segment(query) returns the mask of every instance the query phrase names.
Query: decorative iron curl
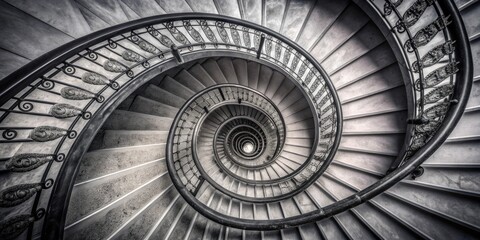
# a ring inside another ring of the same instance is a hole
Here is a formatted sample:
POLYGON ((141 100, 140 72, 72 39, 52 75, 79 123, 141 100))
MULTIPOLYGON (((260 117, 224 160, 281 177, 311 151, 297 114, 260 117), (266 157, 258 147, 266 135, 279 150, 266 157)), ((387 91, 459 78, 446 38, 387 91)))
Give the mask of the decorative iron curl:
POLYGON ((100 95, 99 95, 95 97, 95 100, 99 103, 100 103, 104 102, 105 98, 104 96, 100 95))
POLYGON ((43 90, 51 90, 55 87, 55 83, 52 81, 48 79, 44 78, 42 78, 41 83, 40 85, 43 90))
POLYGON ((113 49, 117 48, 117 46, 118 46, 116 42, 111 39, 108 39, 108 46, 113 49))
POLYGON ((38 209, 35 213, 35 220, 39 220, 45 216, 46 210, 43 208, 38 209))
POLYGON ((51 178, 47 179, 44 183, 43 181, 43 189, 48 189, 53 186, 54 182, 55 181, 51 178))
POLYGON ((7 140, 12 140, 16 138, 18 134, 16 130, 12 129, 5 129, 2 134, 2 137, 7 140))
POLYGON ((141 39, 132 31, 131 33, 130 40, 135 43, 139 41, 141 39))
POLYGON ((134 72, 131 70, 127 70, 126 73, 127 76, 131 78, 135 77, 134 76, 134 72))
POLYGON ((92 60, 97 60, 98 58, 98 54, 93 51, 89 49, 87 51, 87 57, 92 60))
POLYGON ((69 139, 73 139, 77 136, 77 132, 74 130, 69 130, 68 133, 68 135, 67 135, 69 139))
POLYGON ((76 71, 75 67, 69 64, 65 64, 65 65, 62 69, 62 71, 66 74, 70 76, 73 76, 74 75, 76 71))
POLYGON ((111 83, 109 85, 112 89, 117 90, 121 87, 120 86, 119 83, 115 81, 111 81, 111 83))
POLYGON ((86 112, 83 112, 81 116, 82 116, 83 119, 87 120, 91 118, 92 117, 92 113, 88 111, 84 111, 86 112))
POLYGON ((54 160, 57 162, 63 162, 65 158, 65 154, 61 153, 60 153, 56 155, 54 160))
POLYGON ((148 61, 144 61, 143 63, 142 61, 142 66, 145 68, 149 68, 150 66, 149 62, 148 61))
POLYGON ((20 103, 18 105, 19 110, 23 112, 30 112, 34 107, 32 103, 31 102, 27 102, 23 100, 20 100, 20 103))

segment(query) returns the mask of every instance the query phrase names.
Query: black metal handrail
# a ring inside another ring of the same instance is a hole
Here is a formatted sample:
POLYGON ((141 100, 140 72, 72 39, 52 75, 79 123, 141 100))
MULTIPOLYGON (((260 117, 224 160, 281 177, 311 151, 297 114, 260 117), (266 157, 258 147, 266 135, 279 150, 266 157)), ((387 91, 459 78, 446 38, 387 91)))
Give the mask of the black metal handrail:
MULTIPOLYGON (((278 108, 267 98, 257 91, 244 86, 231 84, 222 84, 212 86, 201 91, 189 99, 179 111, 172 124, 167 143, 167 165, 173 181, 177 188, 188 189, 189 195, 182 197, 191 199, 192 204, 200 204, 195 195, 204 183, 208 183, 216 189, 229 197, 247 202, 255 202, 260 203, 273 202, 288 198, 297 194, 302 191, 307 187, 309 182, 305 181, 296 183, 290 190, 276 196, 256 198, 241 195, 237 193, 229 191, 211 178, 200 162, 197 152, 197 137, 203 123, 209 113, 229 102, 235 104, 246 93, 248 96, 241 104, 255 104, 251 101, 260 98, 269 103, 276 111, 267 111, 268 115, 279 114, 278 108), (205 95, 212 96, 211 92, 225 92, 230 89, 232 97, 226 97, 227 94, 221 94, 223 101, 211 102, 208 107, 200 106, 199 102, 207 102, 203 99, 205 95), (243 89, 235 95, 236 89, 243 89), (196 163, 194 165, 190 164, 192 162, 196 163)), ((322 165, 322 169, 326 169, 325 165, 329 162, 324 159, 313 158, 313 154, 306 158, 304 163, 287 176, 278 179, 274 182, 268 184, 274 184, 282 186, 287 186, 294 182, 294 177, 301 175, 315 179, 319 177, 322 172, 316 172, 310 175, 306 174, 306 168, 314 162, 323 161, 322 165)), ((261 103, 258 107, 265 109, 271 108, 261 103)), ((313 145, 312 154, 316 151, 316 144, 313 145)), ((283 124, 280 128, 284 128, 283 124)))
MULTIPOLYGON (((71 117, 71 126, 65 129, 55 129, 60 137, 59 144, 54 146, 51 152, 33 156, 44 161, 47 165, 45 173, 40 181, 42 187, 37 191, 31 213, 14 218, 28 225, 29 236, 33 236, 33 223, 45 216, 43 235, 46 239, 54 239, 62 235, 65 210, 78 164, 88 144, 85 140, 99 129, 106 116, 100 115, 109 111, 115 101, 131 90, 125 90, 126 86, 137 86, 133 81, 155 67, 168 63, 172 60, 182 61, 179 50, 192 51, 218 51, 221 46, 225 51, 237 49, 248 51, 277 66, 284 66, 281 59, 282 55, 288 64, 292 65, 291 56, 297 57, 297 62, 315 70, 310 72, 318 78, 323 77, 325 87, 332 92, 331 102, 340 103, 332 85, 327 75, 313 57, 292 41, 266 28, 240 20, 222 16, 196 13, 157 16, 134 21, 106 29, 73 41, 40 57, 1 81, 2 90, 0 94, 0 102, 4 110, 0 123, 11 113, 28 112, 29 107, 21 103, 56 105, 57 103, 45 101, 35 101, 25 97, 39 87, 49 91, 52 83, 57 85, 61 82, 47 76, 59 74, 71 74, 73 64, 83 59, 89 58, 94 61, 99 57, 95 50, 108 48, 109 43, 125 41, 134 36, 125 37, 121 34, 134 33, 135 29, 146 28, 159 23, 187 20, 191 19, 220 21, 248 27, 251 31, 258 30, 258 49, 251 45, 247 48, 236 44, 221 42, 191 43, 169 49, 163 49, 161 54, 156 54, 137 63, 118 73, 118 77, 112 77, 101 90, 90 96, 91 100, 80 109, 70 108, 76 117, 71 117), (47 208, 38 208, 42 190, 53 186, 51 193, 49 202, 41 204, 47 208), (281 50, 278 57, 269 54, 274 42, 269 36, 274 36, 281 50), (148 62, 163 55, 165 59, 155 64, 143 65, 148 62), (122 84, 115 84, 116 80, 125 76, 128 80, 122 84), (49 172, 53 164, 53 159, 59 171, 55 173, 49 172), (115 92, 108 96, 100 95, 109 91, 115 92), (10 100, 15 103, 4 107, 10 100), (58 176, 55 181, 49 176, 58 176)), ((446 109, 442 123, 423 146, 410 156, 409 160, 375 184, 347 198, 318 210, 300 216, 274 220, 255 220, 239 219, 219 214, 206 206, 193 204, 194 208, 206 217, 229 226, 245 229, 279 229, 315 221, 328 217, 358 205, 381 193, 411 173, 443 143, 461 117, 467 102, 472 82, 472 58, 468 39, 462 19, 452 0, 438 0, 438 6, 445 15, 450 15, 452 23, 448 26, 449 38, 455 42, 454 58, 458 61, 454 90, 451 99, 457 100, 446 109)), ((7 143, 17 142, 15 130, 42 133, 53 129, 23 127, 7 128, 2 126, 3 136, 7 143)), ((339 143, 342 123, 341 107, 336 103, 334 119, 337 124, 333 133, 337 136, 328 155, 333 155, 339 143)), ((311 81, 300 81, 299 85, 304 87, 313 86, 311 81)), ((26 141, 44 140, 31 135, 26 141)), ((297 74, 298 79, 306 80, 305 74, 297 74)), ((43 116, 47 114, 33 112, 29 115, 43 116)), ((182 195, 190 194, 184 189, 178 189, 182 195)), ((313 93, 309 93, 313 99, 317 99, 313 93)), ((58 114, 54 111, 48 115, 58 114)), ((29 157, 23 155, 15 157, 29 157)))
POLYGON ((395 37, 403 56, 411 78, 409 86, 413 89, 414 96, 412 106, 414 110, 414 117, 407 122, 413 125, 407 133, 405 150, 392 164, 389 171, 393 170, 409 159, 414 153, 428 142, 442 123, 444 115, 451 104, 456 104, 457 99, 453 97, 455 85, 455 74, 458 68, 455 58, 454 45, 449 32, 449 12, 442 12, 441 8, 436 0, 424 0, 414 1, 412 5, 407 6, 403 1, 396 1, 386 0, 380 2, 368 1, 371 5, 382 18, 395 37), (429 16, 430 20, 423 20, 429 24, 413 34, 410 28, 416 24, 428 8, 433 8, 437 16, 429 16), (443 38, 443 42, 431 44, 431 42, 437 35, 443 38), (418 49, 432 49, 422 57, 418 49), (397 9, 399 7, 408 7, 403 14, 397 9), (433 71, 426 70, 429 66, 437 68, 433 71), (439 60, 448 57, 447 64, 439 60), (383 11, 378 7, 384 2, 383 11), (406 35, 406 40, 399 35, 406 35), (423 66, 423 61, 427 66, 423 66))
MULTIPOLYGON (((309 60, 298 53, 299 46, 284 44, 286 39, 265 28, 239 20, 213 15, 196 13, 165 15, 142 19, 106 29, 71 42, 33 61, 1 81, 2 87, 1 100, 4 106, 0 122, 16 113, 28 115, 53 117, 63 119, 64 123, 70 123, 69 128, 57 128, 52 126, 28 127, 0 127, 5 144, 51 141, 60 138, 54 149, 44 148, 45 153, 32 153, 35 155, 20 155, 14 157, 21 158, 32 157, 48 165, 40 183, 49 182, 48 187, 53 187, 50 204, 39 197, 43 192, 41 188, 36 193, 31 215, 25 215, 21 218, 14 218, 9 224, 17 224, 13 221, 28 221, 28 235, 32 236, 34 220, 43 218, 46 212, 50 215, 64 213, 65 209, 50 205, 52 201, 65 207, 71 188, 73 175, 65 172, 76 171, 81 153, 76 149, 68 146, 76 146, 84 139, 89 139, 85 132, 90 131, 89 126, 97 126, 100 121, 104 121, 106 117, 98 118, 98 114, 106 110, 110 104, 125 92, 126 87, 135 85, 134 80, 164 64, 169 64, 173 61, 183 62, 181 51, 191 52, 236 50, 245 54, 250 54, 263 59, 270 59, 271 64, 292 70, 297 67, 302 74, 296 73, 298 80, 305 79, 317 87, 322 76, 326 76, 321 69, 314 72, 309 60), (74 101, 85 99, 74 106, 57 102, 30 99, 28 96, 34 91, 40 91, 74 101), (52 105, 49 113, 30 111, 40 104, 52 105), (202 24, 202 36, 198 38, 200 29, 195 30, 189 20, 195 20, 202 24), (82 60, 102 69, 93 70, 82 67, 82 60), (226 30, 222 27, 225 22, 229 24, 230 35, 222 35, 226 30), (153 41, 158 41, 155 46, 143 38, 150 35, 153 41), (266 42, 262 33, 272 33, 266 42), (241 32, 244 41, 237 42, 237 38, 241 32), (59 176, 53 184, 49 176, 59 176), (74 84, 59 78, 72 78, 74 84), (275 54, 270 53, 275 40, 275 54), (69 182, 66 187, 55 182, 69 182), (177 27, 182 27, 185 32, 179 33, 177 27), (16 137, 24 135, 30 133, 25 139, 16 137), (211 35, 213 26, 218 29, 211 35), (50 159, 56 159, 55 167, 50 159), (36 137, 47 134, 48 138, 36 137), (244 26, 237 31, 237 25, 244 26), (169 34, 165 39, 163 34, 169 34)), ((48 218, 45 225, 47 229, 52 227, 59 231, 57 216, 48 218)), ((334 110, 338 112, 335 119, 341 121, 341 113, 338 105, 334 110)), ((332 90, 331 82, 322 82, 326 88, 332 90)), ((334 95, 325 100, 338 102, 338 98, 334 95)))

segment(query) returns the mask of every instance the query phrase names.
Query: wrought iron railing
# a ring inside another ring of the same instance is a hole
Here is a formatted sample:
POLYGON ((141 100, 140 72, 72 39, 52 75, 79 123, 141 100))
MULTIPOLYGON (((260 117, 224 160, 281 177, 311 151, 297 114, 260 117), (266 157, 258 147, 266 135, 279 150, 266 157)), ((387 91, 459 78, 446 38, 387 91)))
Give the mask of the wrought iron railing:
POLYGON ((321 144, 321 151, 310 155, 319 154, 331 157, 338 144, 341 126, 341 113, 338 99, 331 84, 323 71, 314 60, 295 44, 270 30, 239 20, 219 16, 194 13, 196 14, 166 15, 143 19, 106 29, 67 44, 37 59, 8 77, 2 80, 0 128, 2 135, 3 161, 7 172, 24 172, 22 179, 30 179, 24 184, 13 185, 2 191, 4 206, 12 209, 18 205, 31 210, 15 215, 13 210, 6 214, 1 228, 11 236, 24 233, 28 236, 36 235, 43 225, 44 236, 57 236, 61 233, 74 176, 82 155, 92 136, 106 117, 104 113, 111 111, 116 102, 144 82, 148 77, 161 72, 159 66, 174 66, 179 63, 183 63, 185 58, 194 59, 197 53, 212 51, 218 52, 227 51, 257 59, 278 67, 298 83, 309 96, 320 115, 315 115, 315 122, 321 124, 320 141, 331 143, 328 148, 321 144))
MULTIPOLYGON (((258 188, 275 188, 279 191, 272 191, 272 195, 260 195, 256 197, 247 196, 230 190, 222 184, 230 185, 230 181, 215 182, 211 176, 211 172, 204 168, 209 165, 198 156, 198 137, 206 118, 220 106, 241 104, 255 108, 259 111, 263 112, 264 116, 270 119, 266 124, 271 124, 276 134, 276 146, 270 160, 265 162, 261 157, 254 161, 248 160, 253 162, 258 172, 268 167, 274 163, 285 141, 285 126, 280 112, 270 100, 255 90, 242 86, 222 84, 210 87, 198 93, 183 106, 178 113, 171 128, 167 148, 167 162, 173 180, 178 188, 188 190, 189 194, 183 197, 190 198, 192 204, 201 204, 194 198, 203 184, 207 183, 230 198, 249 202, 272 202, 281 200, 297 194, 307 187, 310 182, 306 180, 320 176, 317 171, 324 164, 330 163, 319 155, 309 155, 297 169, 292 169, 289 175, 265 181, 246 181, 242 178, 238 178, 247 187, 258 188)), ((225 170, 218 153, 218 149, 214 146, 215 160, 221 170, 225 170)), ((311 152, 315 153, 320 145, 313 144, 311 152)), ((212 157, 207 157, 205 161, 210 161, 212 157)), ((232 177, 236 174, 229 172, 232 177)))
POLYGON ((454 96, 454 92, 457 87, 457 73, 460 68, 460 64, 465 61, 458 56, 458 51, 455 51, 456 44, 451 32, 452 28, 451 11, 445 11, 440 4, 447 1, 427 0, 404 1, 400 0, 383 0, 381 1, 370 1, 371 5, 384 20, 394 37, 402 53, 411 81, 410 87, 413 94, 413 114, 407 122, 414 126, 408 128, 405 151, 391 166, 390 171, 395 169, 409 159, 432 139, 437 131, 443 123, 447 113, 451 106, 458 103, 458 99, 454 96))
MULTIPOLYGON (((161 66, 165 69, 195 58, 195 54, 208 51, 217 52, 232 52, 276 66, 297 82, 312 101, 314 109, 320 114, 314 119, 319 128, 317 152, 312 153, 312 159, 324 159, 326 163, 320 168, 313 166, 316 174, 322 173, 338 147, 342 126, 342 116, 338 98, 327 75, 316 61, 304 50, 290 40, 268 29, 239 20, 221 16, 193 13, 151 17, 112 27, 73 41, 33 61, 23 68, 1 81, 2 89, 0 95, 1 113, 0 120, 3 172, 10 172, 9 177, 23 180, 3 189, 0 195, 5 220, 0 223, 3 236, 17 236, 25 233, 29 238, 41 234, 46 239, 58 239, 62 235, 69 196, 78 165, 92 137, 118 102, 155 75, 161 72, 161 66)), ((427 37, 427 45, 412 34, 410 18, 405 17, 401 9, 394 7, 390 16, 402 19, 397 27, 386 18, 399 43, 406 46, 405 59, 409 64, 411 79, 418 82, 415 87, 417 112, 411 122, 417 124, 413 131, 408 160, 375 184, 349 197, 309 213, 288 218, 271 220, 256 220, 240 219, 222 215, 203 205, 191 202, 188 196, 194 196, 179 179, 174 178, 179 191, 194 208, 206 217, 229 226, 245 229, 277 229, 317 221, 358 205, 379 194, 412 172, 442 144, 462 115, 471 88, 472 70, 471 53, 466 32, 461 18, 453 2, 449 0, 418 0, 418 6, 433 8, 441 16, 450 16, 450 24, 442 17, 431 26, 445 40, 437 47, 428 48, 435 42, 427 37), (396 31, 403 28, 407 31, 402 35, 396 31), (408 35, 409 42, 400 39, 408 35), (423 54, 425 48, 432 51, 423 54)), ((401 6, 401 1, 392 2, 387 0, 388 6, 401 6)), ((313 182, 315 178, 311 177, 306 181, 305 186, 313 182)), ((422 17, 423 11, 411 11, 422 17)), ((176 172, 173 165, 169 167, 170 173, 176 172)), ((432 32, 427 29, 423 34, 432 32)))

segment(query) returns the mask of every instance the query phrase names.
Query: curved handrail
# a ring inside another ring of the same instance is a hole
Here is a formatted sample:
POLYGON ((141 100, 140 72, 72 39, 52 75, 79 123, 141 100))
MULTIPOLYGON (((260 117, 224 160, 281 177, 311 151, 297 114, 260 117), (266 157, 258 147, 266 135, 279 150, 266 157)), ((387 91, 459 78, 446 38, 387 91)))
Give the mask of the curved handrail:
MULTIPOLYGON (((255 202, 259 203, 272 202, 292 197, 305 189, 324 172, 322 171, 315 172, 312 176, 309 176, 309 180, 298 184, 297 188, 277 196, 258 198, 247 197, 230 191, 225 189, 211 178, 200 162, 196 151, 197 147, 197 138, 200 127, 208 114, 201 114, 197 112, 200 117, 192 114, 194 111, 191 106, 198 106, 197 100, 207 93, 226 88, 236 88, 243 89, 262 96, 262 94, 255 90, 244 86, 232 84, 219 84, 204 89, 193 96, 184 104, 175 117, 170 130, 166 148, 167 152, 166 156, 167 160, 167 166, 173 182, 177 189, 183 189, 188 188, 189 193, 182 195, 191 205, 197 205, 201 204, 195 197, 193 193, 197 192, 202 187, 203 181, 198 181, 198 177, 191 175, 191 179, 181 178, 185 175, 185 171, 181 177, 178 173, 180 171, 184 171, 180 166, 181 160, 187 158, 192 157, 195 164, 195 170, 199 171, 202 178, 216 189, 226 195, 233 198, 248 202, 255 202), (197 122, 194 127, 182 125, 187 121, 183 116, 193 117, 197 122), (185 145, 182 149, 178 149, 179 144, 177 144, 176 138, 182 142, 191 142, 191 146, 185 145), (174 157, 178 154, 185 151, 185 149, 189 149, 187 155, 179 157, 174 157), (191 140, 182 138, 182 135, 191 136, 191 140), (192 178, 195 178, 195 184, 193 183, 192 178), (192 111, 187 113, 187 109, 192 111)), ((302 172, 312 163, 315 152, 315 143, 312 152, 308 157, 305 162, 292 173, 297 175, 302 172)), ((267 101, 276 109, 275 112, 279 113, 278 109, 269 98, 263 97, 263 99, 267 101)), ((223 104, 220 102, 210 106, 209 112, 223 104)), ((291 173, 285 178, 279 178, 278 181, 285 182, 291 179, 291 173)), ((326 165, 330 162, 325 161, 321 169, 326 169, 326 165)))
MULTIPOLYGON (((448 110, 442 124, 428 142, 414 154, 401 166, 373 185, 351 196, 325 208, 302 215, 302 218, 288 218, 276 220, 261 221, 232 219, 227 216, 219 215, 211 209, 194 206, 195 209, 207 217, 230 226, 245 229, 278 229, 319 220, 356 206, 381 193, 412 172, 442 144, 451 132, 461 117, 467 102, 472 83, 472 58, 467 35, 462 19, 453 2, 449 0, 438 0, 439 5, 444 13, 450 15, 453 23, 448 27, 451 39, 456 41, 455 58, 461 60, 458 66, 460 70, 456 75, 456 82, 453 96, 458 102, 450 106, 448 110)), ((24 67, 0 81, 2 88, 0 96, 0 103, 4 104, 11 99, 22 90, 29 86, 47 73, 70 58, 94 45, 123 33, 127 33, 137 28, 152 25, 162 21, 178 21, 184 19, 213 19, 246 26, 272 35, 299 53, 316 68, 321 76, 327 76, 318 63, 309 54, 287 38, 279 35, 269 29, 236 19, 221 16, 206 14, 192 13, 190 14, 174 14, 158 16, 137 20, 100 31, 73 41, 31 62, 24 67)), ((69 128, 67 133, 72 135, 61 137, 62 143, 70 139, 76 139, 73 143, 79 143, 78 139, 83 139, 86 127, 100 127, 104 117, 101 121, 92 123, 87 121, 82 131, 75 137, 73 127, 69 128)), ((72 157, 77 158, 82 157, 79 152, 69 150, 68 155, 60 152, 61 147, 57 147, 53 157, 60 165, 62 160, 68 164, 72 157)), ((34 220, 41 218, 45 215, 45 209, 38 209, 34 206, 32 213, 34 220)), ((336 106, 336 120, 340 123, 342 118, 340 106, 336 106)), ((84 118, 80 117, 74 118, 73 124, 84 121, 87 112, 80 113, 84 118)), ((45 220, 47 228, 54 228, 61 232, 63 226, 47 226, 50 222, 45 220)), ((194 47, 199 47, 206 44, 185 44, 183 48, 194 47)), ((331 90, 335 90, 330 81, 326 81, 326 86, 331 90)), ((163 51, 163 54, 174 54, 176 50, 172 48, 172 50, 163 51)), ((95 101, 100 104, 102 99, 95 97, 87 108, 95 101)), ((339 136, 334 143, 334 150, 339 146, 339 136)), ((333 92, 333 102, 339 102, 338 97, 333 92)), ((58 184, 54 184, 53 193, 57 193, 58 184)), ((35 202, 38 203, 41 191, 38 191, 35 202)), ((336 134, 341 133, 341 124, 338 125, 336 134)), ((48 174, 44 174, 42 182, 46 183, 48 174)), ((233 44, 226 44, 222 46, 239 47, 233 44)), ((26 99, 17 100, 16 106, 26 99)), ((29 235, 32 235, 32 228, 30 223, 29 235)), ((50 201, 48 209, 50 209, 54 201, 50 201)), ((112 103, 109 98, 104 103, 112 103)), ((61 217, 52 215, 48 218, 61 217)), ((69 197, 64 195, 63 201, 69 197)), ((51 166, 50 161, 47 171, 51 166)), ((273 59, 270 55, 267 59, 273 59)), ((70 181, 74 177, 70 175, 70 181)), ((126 71, 121 74, 128 74, 126 71)), ((95 114, 92 110, 90 114, 95 114)))

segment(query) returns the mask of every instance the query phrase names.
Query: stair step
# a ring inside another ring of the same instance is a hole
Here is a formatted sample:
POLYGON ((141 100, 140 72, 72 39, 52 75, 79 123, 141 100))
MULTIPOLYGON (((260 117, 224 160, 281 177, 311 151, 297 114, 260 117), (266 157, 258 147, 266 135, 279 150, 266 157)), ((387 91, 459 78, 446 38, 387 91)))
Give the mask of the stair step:
POLYGON ((248 74, 247 63, 245 60, 241 59, 234 59, 232 62, 234 66, 235 71, 239 84, 244 86, 248 86, 248 74))
POLYGON ((285 121, 289 121, 285 123, 286 125, 286 130, 289 131, 299 130, 308 129, 312 129, 314 128, 313 119, 311 118, 309 118, 302 120, 291 118, 290 118, 285 121))
POLYGON ((159 87, 151 84, 140 94, 142 96, 161 103, 178 108, 182 107, 183 103, 187 101, 179 96, 159 87))
POLYGON ((120 110, 115 110, 109 117, 104 124, 103 128, 107 130, 152 130, 169 131, 170 127, 173 120, 172 118, 153 116, 153 115, 139 113, 135 112, 120 110))
POLYGON ((353 4, 349 4, 345 10, 338 18, 328 30, 322 38, 315 46, 312 50, 311 53, 315 58, 319 59, 323 59, 326 55, 328 53, 340 44, 350 37, 351 34, 361 28, 368 20, 368 18, 364 12, 357 6, 353 4), (343 26, 350 26, 347 28, 343 26))
POLYGON ((141 130, 105 130, 103 137, 103 144, 102 148, 112 148, 143 145, 159 144, 166 143, 168 132, 166 131, 141 130))
POLYGON ((344 120, 343 131, 346 132, 356 132, 360 131, 364 132, 381 131, 385 131, 398 132, 405 131, 407 118, 407 112, 405 111, 396 112, 388 113, 366 117, 344 120))
POLYGON ((154 144, 150 145, 132 146, 115 148, 103 149, 87 152, 83 158, 76 177, 76 183, 81 182, 101 176, 109 173, 114 172, 140 164, 150 161, 163 158, 165 155, 165 144, 154 144))
POLYGON ((376 92, 394 87, 403 84, 402 76, 399 69, 397 65, 393 64, 383 69, 352 83, 343 87, 337 89, 338 94, 340 99, 351 99, 365 94, 371 92, 376 92), (368 92, 363 91, 359 91, 359 89, 368 89, 368 92))
POLYGON ((348 239, 348 238, 343 231, 339 226, 332 218, 321 221, 320 223, 319 223, 323 230, 327 239, 348 239))
POLYGON ((431 167, 427 164, 423 164, 422 166, 425 170, 424 174, 415 180, 420 182, 446 188, 457 189, 461 191, 470 191, 480 193, 480 187, 475 180, 480 173, 480 168, 473 167, 465 168, 451 168, 431 167))
POLYGON ((169 92, 180 97, 184 99, 188 99, 194 95, 196 93, 191 90, 177 81, 171 77, 170 76, 166 76, 162 81, 159 86, 160 88, 164 89, 169 92))
POLYGON ((471 141, 467 142, 460 142, 444 143, 437 151, 433 153, 431 157, 424 162, 429 164, 433 163, 448 163, 450 164, 461 163, 478 164, 478 157, 480 153, 480 149, 478 147, 479 141, 471 141), (457 154, 460 152, 462 154, 457 154))
POLYGON ((416 239, 422 236, 417 235, 416 233, 410 230, 408 226, 404 226, 402 222, 400 222, 391 216, 382 211, 377 208, 372 204, 361 204, 354 209, 356 210, 371 227, 375 231, 380 235, 380 238, 389 239, 416 239))
POLYGON ((388 43, 385 42, 366 54, 357 59, 356 58, 353 62, 349 62, 340 68, 329 70, 330 77, 335 86, 340 86, 351 81, 359 76, 366 76, 388 66, 396 61, 394 55, 389 47, 388 43))
POLYGON ((182 209, 184 207, 186 207, 185 202, 180 196, 178 198, 172 201, 170 205, 166 208, 166 214, 161 216, 164 218, 160 221, 153 225, 152 226, 151 232, 147 235, 149 239, 162 239, 162 238, 167 236, 169 228, 173 224, 176 217, 182 209))
POLYGON ((386 209, 390 211, 396 216, 411 225, 416 227, 417 229, 421 229, 422 232, 431 239, 451 238, 455 238, 459 236, 463 236, 467 237, 468 233, 464 230, 447 222, 442 219, 435 216, 427 212, 423 211, 395 198, 383 194, 376 197, 375 200, 380 205, 386 209), (410 217, 413 215, 417 216, 414 218, 410 217))
MULTIPOLYGON (((95 216, 100 209, 112 206, 111 204, 118 204, 117 202, 121 200, 129 200, 129 198, 145 188, 148 187, 150 191, 155 191, 156 187, 152 189, 149 187, 157 183, 164 184, 165 180, 157 180, 163 176, 166 176, 166 164, 156 164, 155 167, 148 167, 136 169, 127 175, 120 175, 116 178, 112 178, 108 181, 93 185, 89 184, 80 185, 72 190, 72 195, 69 207, 69 213, 67 216, 66 224, 67 228, 73 227, 88 219, 95 219, 95 216)), ((95 225, 86 224, 90 227, 95 225)))
POLYGON ((351 102, 342 105, 342 111, 345 116, 354 115, 378 111, 397 109, 406 109, 407 107, 406 99, 405 94, 405 90, 403 87, 399 87, 367 97, 351 102))
POLYGON ((249 87, 256 90, 258 85, 260 72, 260 66, 258 63, 254 62, 248 62, 247 67, 248 87, 249 87))
POLYGON ((223 74, 226 78, 228 83, 237 84, 239 83, 237 77, 233 63, 231 58, 222 58, 217 61, 217 62, 223 74))
POLYGON ((192 90, 194 92, 198 92, 204 89, 206 87, 192 75, 187 71, 185 69, 181 71, 175 76, 175 78, 178 82, 192 90))
POLYGON ((341 140, 340 146, 342 147, 358 149, 362 149, 366 151, 380 152, 381 151, 394 153, 398 153, 403 145, 405 136, 402 134, 394 134, 396 135, 381 136, 383 135, 355 136, 343 136, 341 140))
POLYGON ((293 111, 297 110, 297 111, 302 109, 309 105, 305 99, 305 97, 302 93, 297 87, 296 91, 292 91, 279 102, 277 106, 284 116, 287 116, 287 113, 284 113, 285 110, 293 107, 297 107, 292 109, 294 110, 293 111), (304 103, 303 104, 303 105, 300 104, 304 103))
POLYGON ((179 109, 150 99, 139 96, 135 99, 135 100, 130 108, 130 111, 142 113, 152 115, 163 117, 175 118, 176 115, 179 109))
POLYGON ((289 81, 283 81, 280 86, 275 93, 271 98, 274 103, 278 106, 279 103, 289 94, 296 89, 294 84, 289 81))
POLYGON ((339 165, 333 164, 332 164, 327 168, 328 173, 349 184, 356 187, 358 189, 364 189, 371 185, 380 180, 380 177, 356 170, 339 165))
POLYGON ((208 60, 203 63, 202 64, 203 67, 208 73, 211 77, 216 83, 217 84, 228 83, 228 82, 222 71, 218 65, 216 61, 212 60, 208 60))
POLYGON ((464 114, 453 131, 450 135, 449 137, 451 138, 467 136, 476 135, 480 135, 480 124, 478 120, 480 116, 480 111, 475 111, 477 112, 469 112, 464 114))
POLYGON ((240 7, 243 9, 243 15, 242 19, 261 25, 262 23, 262 18, 264 13, 262 11, 262 2, 256 1, 250 1, 246 0, 248 1, 241 1, 243 2, 238 4, 243 6, 240 7))
POLYGON ((468 198, 464 195, 454 194, 452 192, 442 191, 428 187, 422 187, 424 186, 406 184, 402 182, 387 190, 388 192, 402 197, 403 198, 422 206, 430 211, 438 212, 448 218, 455 223, 462 225, 467 228, 478 229, 480 219, 476 212, 480 211, 478 203, 478 198, 468 198), (465 206, 470 206, 467 208, 463 207, 465 206))
POLYGON ((143 239, 148 233, 154 225, 159 218, 166 212, 168 207, 178 195, 177 191, 174 188, 170 181, 165 181, 170 184, 163 188, 158 190, 159 193, 156 196, 143 211, 134 218, 130 220, 129 224, 114 237, 117 239, 124 239, 128 238, 133 239, 143 239))
POLYGON ((335 159, 340 162, 348 164, 352 166, 358 166, 367 169, 371 171, 382 173, 386 173, 389 168, 391 164, 395 159, 395 157, 383 156, 379 155, 356 152, 338 150, 335 156, 335 159))
POLYGON ((350 61, 355 58, 364 54, 377 46, 385 41, 383 35, 377 27, 372 21, 369 21, 358 30, 358 32, 351 31, 352 35, 348 35, 346 41, 340 46, 330 55, 324 59, 321 64, 326 69, 336 69, 345 63, 350 61))

